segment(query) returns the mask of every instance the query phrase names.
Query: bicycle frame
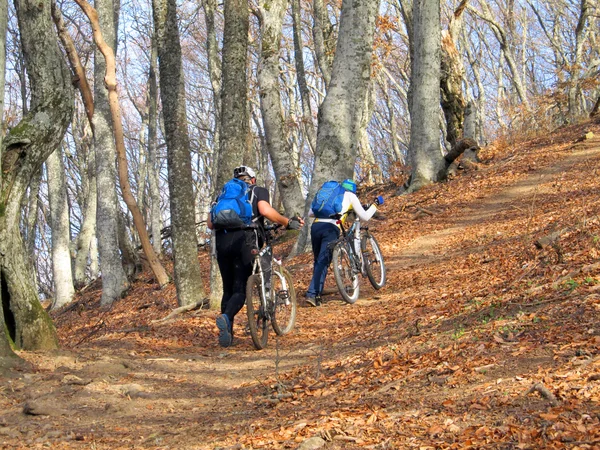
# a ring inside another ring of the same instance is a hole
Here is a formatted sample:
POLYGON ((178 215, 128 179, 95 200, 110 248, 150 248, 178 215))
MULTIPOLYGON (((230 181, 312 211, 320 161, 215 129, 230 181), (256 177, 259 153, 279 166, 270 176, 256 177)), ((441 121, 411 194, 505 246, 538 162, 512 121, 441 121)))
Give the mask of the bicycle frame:
MULTIPOLYGON (((265 279, 264 272, 261 261, 263 256, 273 249, 270 244, 271 238, 267 232, 266 240, 266 244, 256 255, 253 263, 252 274, 259 274, 261 281, 261 305, 265 313, 268 320, 271 320, 271 311, 266 301, 267 297, 267 293, 265 287, 265 279)), ((282 267, 282 261, 272 256, 270 259, 271 265, 271 280, 274 275, 279 277, 283 290, 288 291, 289 289, 285 277, 277 270, 277 266, 282 267)), ((285 299, 287 306, 289 303, 289 299, 285 299)))
POLYGON ((356 271, 365 276, 365 268, 364 259, 361 251, 360 250, 360 243, 361 237, 360 233, 362 229, 360 224, 360 220, 357 216, 352 224, 346 229, 342 221, 339 220, 340 227, 342 234, 341 240, 346 242, 350 250, 349 253, 356 271))

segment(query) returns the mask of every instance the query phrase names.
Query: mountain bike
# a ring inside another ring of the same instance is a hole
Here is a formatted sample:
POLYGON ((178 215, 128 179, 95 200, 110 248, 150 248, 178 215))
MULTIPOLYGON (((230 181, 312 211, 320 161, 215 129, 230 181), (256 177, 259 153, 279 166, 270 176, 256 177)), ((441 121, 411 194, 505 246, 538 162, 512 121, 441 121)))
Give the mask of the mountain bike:
POLYGON ((360 280, 359 275, 366 276, 374 288, 378 290, 386 284, 386 269, 380 248, 376 239, 369 230, 368 225, 361 225, 360 220, 356 215, 353 220, 347 219, 351 223, 347 228, 340 214, 331 216, 338 220, 342 234, 341 238, 332 243, 333 249, 332 261, 334 277, 339 291, 345 301, 351 304, 355 303, 359 296, 360 286, 360 280))
POLYGON ((265 227, 265 246, 260 251, 256 250, 252 274, 247 281, 246 294, 246 306, 249 328, 254 346, 259 350, 265 348, 267 344, 270 323, 278 337, 290 332, 295 325, 297 305, 296 294, 291 274, 282 265, 282 260, 273 257, 271 244, 273 239, 273 232, 282 225, 276 224, 265 227))

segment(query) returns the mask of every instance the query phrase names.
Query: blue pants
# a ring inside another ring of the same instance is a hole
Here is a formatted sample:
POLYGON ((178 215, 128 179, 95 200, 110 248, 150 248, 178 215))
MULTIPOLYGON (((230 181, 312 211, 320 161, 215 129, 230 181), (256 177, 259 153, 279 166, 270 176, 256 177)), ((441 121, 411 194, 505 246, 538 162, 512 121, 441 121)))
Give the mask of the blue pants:
POLYGON ((318 222, 314 222, 311 228, 311 234, 312 246, 314 257, 314 261, 313 276, 309 287, 306 294, 307 297, 315 297, 321 294, 323 289, 328 269, 332 259, 332 250, 328 248, 328 244, 338 239, 340 234, 339 228, 335 225, 331 223, 318 222))

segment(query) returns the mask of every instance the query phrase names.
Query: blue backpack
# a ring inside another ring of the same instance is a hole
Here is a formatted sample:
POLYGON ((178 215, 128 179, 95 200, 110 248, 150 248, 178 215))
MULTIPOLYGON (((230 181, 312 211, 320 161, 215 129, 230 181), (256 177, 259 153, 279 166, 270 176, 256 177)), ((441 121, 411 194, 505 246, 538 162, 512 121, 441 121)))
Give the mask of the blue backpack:
POLYGON ((215 229, 229 229, 242 228, 251 224, 253 212, 252 207, 252 202, 254 195, 254 190, 245 182, 234 177, 224 185, 222 190, 211 210, 211 220, 215 229))
POLYGON ((311 208, 316 218, 329 218, 333 215, 341 212, 344 194, 346 191, 338 181, 326 181, 321 187, 316 194, 312 202, 311 208))

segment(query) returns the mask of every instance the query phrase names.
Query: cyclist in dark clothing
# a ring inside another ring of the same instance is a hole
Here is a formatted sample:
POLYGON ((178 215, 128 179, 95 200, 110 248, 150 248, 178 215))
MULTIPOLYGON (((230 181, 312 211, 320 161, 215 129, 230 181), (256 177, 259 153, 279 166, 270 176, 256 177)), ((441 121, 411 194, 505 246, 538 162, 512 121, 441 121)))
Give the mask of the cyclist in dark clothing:
MULTIPOLYGON (((221 303, 221 313, 216 320, 216 324, 219 330, 219 344, 224 347, 230 346, 233 339, 233 329, 234 317, 242 308, 245 302, 247 280, 251 274, 254 256, 252 250, 261 248, 263 244, 263 237, 264 218, 284 226, 288 229, 300 229, 304 223, 303 219, 299 217, 286 218, 277 212, 270 204, 269 192, 265 188, 256 186, 256 178, 254 170, 246 166, 241 166, 234 169, 234 177, 246 182, 250 186, 252 194, 252 216, 254 225, 245 228, 216 230, 215 234, 217 259, 223 283, 223 295, 221 303)), ((208 227, 213 230, 213 225, 209 214, 208 221, 208 227)))

